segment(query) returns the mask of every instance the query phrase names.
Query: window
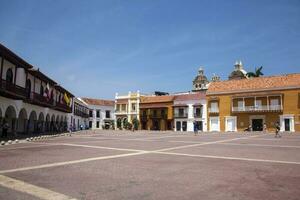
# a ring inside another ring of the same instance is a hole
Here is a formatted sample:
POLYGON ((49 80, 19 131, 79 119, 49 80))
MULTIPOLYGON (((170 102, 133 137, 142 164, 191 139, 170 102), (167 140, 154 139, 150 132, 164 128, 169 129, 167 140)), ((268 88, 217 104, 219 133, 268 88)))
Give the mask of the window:
POLYGON ((108 110, 104 111, 106 112, 106 116, 105 114, 106 118, 110 118, 110 111, 108 110))
POLYGON ((43 97, 44 92, 44 88, 41 84, 40 91, 40 95, 42 95, 43 97))
POLYGON ((132 103, 132 111, 136 111, 136 104, 134 103, 132 103))
POLYGON ((89 117, 93 117, 93 110, 89 110, 89 117))
POLYGON ((156 117, 157 115, 157 110, 154 110, 153 113, 153 117, 156 117))
POLYGON ((11 83, 12 85, 13 81, 13 73, 11 68, 9 68, 6 73, 6 82, 11 83))
POLYGON ((271 105, 279 105, 279 99, 271 99, 271 105))
POLYGON ((93 125, 92 121, 89 121, 89 127, 92 128, 92 123, 93 125))
POLYGON ((122 104, 121 108, 123 108, 120 110, 125 111, 126 111, 126 104, 122 104))
POLYGON ((100 110, 97 110, 96 113, 96 117, 99 118, 100 118, 100 110))
POLYGON ((201 117, 201 108, 199 107, 198 106, 195 110, 195 117, 201 117))
POLYGON ((179 114, 179 116, 184 116, 184 109, 183 108, 179 108, 178 110, 179 114))
POLYGON ((30 79, 27 79, 26 82, 26 92, 27 98, 30 98, 31 88, 31 83, 30 79))
POLYGON ((100 122, 98 120, 96 123, 96 128, 99 128, 100 126, 100 122))

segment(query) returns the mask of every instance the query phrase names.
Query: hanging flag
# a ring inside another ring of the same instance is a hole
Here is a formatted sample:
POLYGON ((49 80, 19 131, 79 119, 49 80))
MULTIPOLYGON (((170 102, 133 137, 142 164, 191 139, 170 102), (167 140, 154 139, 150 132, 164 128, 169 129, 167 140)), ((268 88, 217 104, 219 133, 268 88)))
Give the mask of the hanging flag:
POLYGON ((70 104, 70 99, 66 93, 64 93, 64 100, 69 107, 70 104))
POLYGON ((44 93, 44 97, 47 97, 48 101, 50 98, 50 90, 49 83, 47 83, 44 93))

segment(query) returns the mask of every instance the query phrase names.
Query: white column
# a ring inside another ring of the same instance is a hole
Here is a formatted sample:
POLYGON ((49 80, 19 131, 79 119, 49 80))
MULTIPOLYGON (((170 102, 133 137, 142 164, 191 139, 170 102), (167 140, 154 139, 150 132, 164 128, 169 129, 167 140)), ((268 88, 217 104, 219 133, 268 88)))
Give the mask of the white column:
POLYGON ((280 95, 281 100, 280 98, 281 111, 282 109, 283 111, 283 105, 282 98, 283 100, 282 95, 280 95))

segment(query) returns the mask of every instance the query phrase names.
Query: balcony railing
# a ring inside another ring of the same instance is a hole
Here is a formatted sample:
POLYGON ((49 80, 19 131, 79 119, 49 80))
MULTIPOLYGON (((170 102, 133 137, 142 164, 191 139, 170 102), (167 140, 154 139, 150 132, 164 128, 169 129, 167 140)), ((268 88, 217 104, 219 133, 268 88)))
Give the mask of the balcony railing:
POLYGON ((194 118, 202 118, 202 113, 194 113, 194 118))
POLYGON ((282 106, 280 105, 261 105, 259 106, 247 106, 241 107, 243 106, 239 107, 232 107, 232 112, 250 112, 259 111, 257 112, 262 111, 280 111, 282 110, 282 106))
POLYGON ((174 118, 187 118, 188 117, 188 113, 174 113, 174 118))
POLYGON ((208 112, 211 113, 219 113, 219 108, 208 108, 208 112))
POLYGON ((153 118, 151 119, 156 118, 166 119, 167 118, 167 114, 151 114, 150 113, 149 118, 153 118))
POLYGON ((82 111, 76 110, 74 112, 75 115, 80 116, 84 118, 88 118, 89 116, 89 114, 82 111))
POLYGON ((25 99, 27 95, 26 94, 26 89, 20 86, 16 85, 13 84, 8 82, 5 80, 1 79, 1 82, 0 89, 5 92, 9 95, 17 98, 25 99))
POLYGON ((36 103, 37 104, 49 107, 53 107, 54 106, 54 102, 53 99, 48 99, 48 98, 43 96, 43 95, 33 92, 31 92, 30 99, 32 103, 36 103))
POLYGON ((72 111, 71 107, 68 106, 68 105, 57 102, 56 103, 55 108, 62 111, 71 113, 72 111))

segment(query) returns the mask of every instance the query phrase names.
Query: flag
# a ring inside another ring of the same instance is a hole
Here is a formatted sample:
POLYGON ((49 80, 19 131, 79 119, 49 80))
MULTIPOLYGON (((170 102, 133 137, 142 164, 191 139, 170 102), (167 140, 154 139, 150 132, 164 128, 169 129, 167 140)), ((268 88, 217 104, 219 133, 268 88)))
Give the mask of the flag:
POLYGON ((47 83, 44 93, 44 97, 47 97, 49 101, 50 97, 50 90, 49 83, 47 83))
POLYGON ((66 93, 64 93, 64 100, 68 106, 69 104, 70 106, 70 99, 66 93))

